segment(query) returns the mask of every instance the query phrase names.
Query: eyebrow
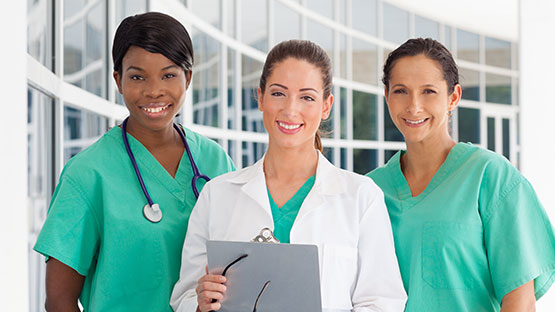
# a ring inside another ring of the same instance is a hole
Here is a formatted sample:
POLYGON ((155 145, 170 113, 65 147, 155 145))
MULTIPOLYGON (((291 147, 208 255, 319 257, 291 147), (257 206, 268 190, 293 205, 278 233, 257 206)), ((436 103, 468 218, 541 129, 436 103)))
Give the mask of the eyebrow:
MULTIPOLYGON (((312 88, 301 88, 300 91, 313 91, 317 93, 319 92, 316 89, 312 88)), ((277 83, 274 83, 270 85, 270 87, 275 86, 280 87, 287 90, 289 89, 285 86, 277 83)))
MULTIPOLYGON (((403 84, 396 84, 391 87, 391 88, 398 87, 407 87, 403 84)), ((427 84, 420 87, 431 87, 438 88, 435 85, 431 84, 427 84)))
MULTIPOLYGON (((140 71, 144 71, 145 70, 137 66, 130 66, 125 70, 127 71, 132 70, 132 69, 140 71)), ((171 65, 167 66, 161 69, 163 72, 163 70, 167 70, 173 68, 179 68, 177 67, 179 66, 171 64, 173 65, 171 65)))

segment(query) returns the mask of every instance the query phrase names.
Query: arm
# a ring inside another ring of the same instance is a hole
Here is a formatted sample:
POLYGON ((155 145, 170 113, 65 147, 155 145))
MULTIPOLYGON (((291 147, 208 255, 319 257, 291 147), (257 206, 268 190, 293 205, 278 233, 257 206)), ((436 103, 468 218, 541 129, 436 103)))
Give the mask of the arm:
POLYGON ((58 311, 62 312, 71 311, 80 311, 78 304, 78 299, 82 289, 85 277, 76 272, 75 270, 54 258, 50 258, 47 263, 46 270, 46 298, 45 307, 47 311, 58 311))
POLYGON ((531 312, 535 311, 535 304, 536 300, 534 292, 534 280, 526 283, 506 294, 503 298, 501 304, 501 312, 522 312, 527 311, 531 312))
POLYGON ((367 209, 363 213, 360 220, 359 231, 359 263, 357 280, 352 299, 354 311, 403 311, 407 298, 402 281, 394 247, 394 243, 390 220, 384 200, 383 193, 377 187, 367 192, 377 193, 367 209))

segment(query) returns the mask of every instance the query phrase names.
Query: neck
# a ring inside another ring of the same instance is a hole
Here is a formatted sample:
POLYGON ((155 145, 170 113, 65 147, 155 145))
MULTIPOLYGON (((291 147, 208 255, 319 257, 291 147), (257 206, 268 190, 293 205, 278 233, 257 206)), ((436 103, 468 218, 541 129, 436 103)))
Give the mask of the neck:
POLYGON ((456 142, 447 134, 438 138, 432 138, 428 140, 420 142, 407 142, 407 151, 401 159, 401 167, 405 176, 409 175, 417 178, 420 177, 433 176, 445 161, 452 147, 456 145, 456 142))
POLYGON ((318 154, 313 145, 299 148, 295 148, 289 149, 276 146, 270 142, 269 147, 264 160, 264 172, 266 176, 266 179, 275 179, 279 181, 290 181, 298 179, 305 180, 316 173, 316 170, 318 162, 318 154))
POLYGON ((131 118, 129 118, 127 122, 126 128, 127 132, 140 142, 144 146, 151 152, 177 144, 182 145, 179 135, 173 127, 173 123, 171 123, 167 126, 161 129, 154 130, 146 128, 139 124, 138 122, 131 118))

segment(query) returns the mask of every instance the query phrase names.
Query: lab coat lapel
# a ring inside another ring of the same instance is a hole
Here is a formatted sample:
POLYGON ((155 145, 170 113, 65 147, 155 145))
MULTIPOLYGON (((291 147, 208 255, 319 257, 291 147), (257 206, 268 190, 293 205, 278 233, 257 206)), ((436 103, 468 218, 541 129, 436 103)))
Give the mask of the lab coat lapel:
POLYGON ((265 210, 268 215, 273 219, 268 197, 264 173, 263 170, 263 165, 264 157, 250 167, 244 169, 244 172, 233 179, 229 182, 235 183, 242 184, 241 191, 248 197, 258 204, 260 208, 265 210))
POLYGON ((305 216, 311 212, 318 209, 324 205, 326 196, 333 196, 345 192, 345 188, 343 184, 339 183, 337 177, 337 172, 341 170, 332 165, 319 151, 319 155, 315 182, 314 186, 305 199, 302 204, 295 222, 299 221, 305 216))

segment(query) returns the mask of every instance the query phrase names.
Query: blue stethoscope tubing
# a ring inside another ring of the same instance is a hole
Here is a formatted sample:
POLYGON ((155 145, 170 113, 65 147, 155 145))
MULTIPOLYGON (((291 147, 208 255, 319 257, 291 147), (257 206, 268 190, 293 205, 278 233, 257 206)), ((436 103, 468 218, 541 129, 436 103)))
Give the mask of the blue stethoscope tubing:
MULTIPOLYGON (((127 136, 126 126, 129 116, 122 122, 122 136, 125 147, 143 192, 148 202, 143 209, 143 214, 147 220, 156 223, 160 221, 162 216, 162 213, 158 205, 154 203, 154 202, 150 196, 138 167, 135 157, 131 150, 127 136)), ((184 144, 193 172, 192 185, 192 189, 195 196, 198 200, 199 192, 196 183, 199 178, 205 180, 206 182, 210 181, 210 178, 200 172, 194 160, 185 136, 184 132, 177 124, 173 123, 173 127, 177 130, 184 144)))

